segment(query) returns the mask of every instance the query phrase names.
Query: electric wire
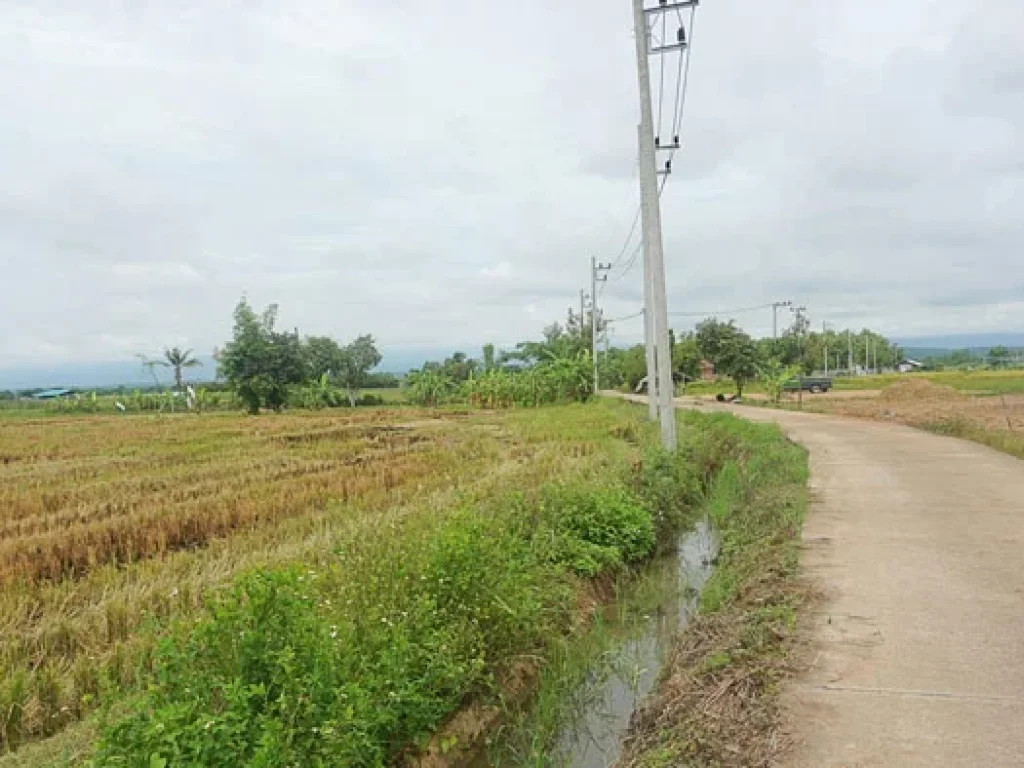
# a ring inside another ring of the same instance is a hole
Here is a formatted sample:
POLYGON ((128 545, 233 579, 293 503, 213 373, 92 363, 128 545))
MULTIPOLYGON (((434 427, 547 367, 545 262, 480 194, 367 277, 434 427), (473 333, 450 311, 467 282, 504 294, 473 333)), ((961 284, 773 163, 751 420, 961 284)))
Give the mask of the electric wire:
POLYGON ((609 324, 617 322, 621 322, 627 320, 633 319, 641 316, 644 314, 644 310, 643 309, 631 314, 615 318, 604 320, 604 323, 609 324))
MULTIPOLYGON (((673 145, 667 162, 671 163, 677 150, 675 146, 675 137, 679 135, 684 114, 685 103, 687 95, 691 53, 694 33, 696 5, 692 5, 690 9, 689 28, 686 47, 679 53, 679 69, 677 73, 676 94, 673 110, 672 137, 673 145)), ((637 230, 641 217, 642 205, 638 205, 627 237, 617 256, 610 265, 613 269, 622 261, 637 230)), ((642 245, 642 239, 633 250, 626 264, 612 280, 617 281, 622 279, 636 264, 642 245)), ((660 133, 662 121, 662 107, 664 96, 664 80, 665 56, 661 55, 661 73, 659 89, 658 133, 660 133)), ((659 190, 659 201, 665 187, 669 174, 664 174, 659 190)), ((662 14, 663 25, 662 34, 663 42, 666 35, 666 22, 667 14, 662 14)), ((681 25, 683 18, 681 12, 677 9, 676 13, 681 25)), ((603 294, 607 281, 601 283, 601 294, 603 294)))
MULTIPOLYGON (((657 124, 655 130, 655 140, 659 143, 663 121, 662 117, 663 113, 665 70, 665 55, 660 55, 660 68, 658 110, 657 124)), ((662 45, 665 45, 667 24, 667 13, 662 13, 662 45)))
MULTIPOLYGON (((688 38, 686 48, 680 53, 679 64, 679 72, 677 76, 677 85, 676 100, 673 121, 673 137, 679 135, 688 87, 688 81, 690 61, 694 30, 696 5, 690 7, 690 17, 688 38)), ((677 15, 682 25, 682 14, 677 9, 677 15)))
MULTIPOLYGON (((616 281, 621 280, 630 270, 635 264, 643 244, 642 239, 638 242, 631 255, 629 260, 618 274, 611 278, 616 281)), ((658 192, 660 198, 667 182, 668 175, 664 175, 662 179, 658 192)), ((638 209, 636 222, 639 220, 640 209, 638 209)))
POLYGON ((758 311, 771 308, 773 305, 770 303, 754 306, 730 309, 711 312, 669 312, 669 316, 682 317, 714 317, 722 315, 738 314, 755 311, 758 311))

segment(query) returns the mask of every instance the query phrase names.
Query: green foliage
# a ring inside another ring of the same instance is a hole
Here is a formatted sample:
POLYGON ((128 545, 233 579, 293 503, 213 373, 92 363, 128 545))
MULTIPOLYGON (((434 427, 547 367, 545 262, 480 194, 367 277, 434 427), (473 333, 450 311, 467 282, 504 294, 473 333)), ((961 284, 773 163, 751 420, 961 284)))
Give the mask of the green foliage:
POLYGON ((582 576, 592 577, 604 571, 643 559, 652 552, 655 542, 655 529, 651 514, 640 505, 637 499, 620 490, 584 493, 570 490, 556 493, 546 501, 559 509, 556 524, 561 544, 558 551, 557 558, 582 576))
POLYGON ((197 367, 203 364, 192 355, 192 350, 183 350, 179 347, 175 347, 163 350, 167 366, 172 368, 175 382, 175 388, 180 391, 183 389, 183 370, 189 368, 197 367))
POLYGON ((325 376, 329 378, 338 374, 343 364, 344 353, 338 342, 327 336, 307 336, 304 342, 303 349, 307 373, 312 379, 319 381, 325 376))
POLYGON ((744 385, 758 374, 759 358, 757 347, 750 336, 740 330, 722 341, 716 361, 716 370, 732 378, 737 387, 737 394, 742 395, 744 385))
POLYGON ((993 368, 1005 368, 1012 364, 1014 356, 1010 349, 1005 346, 1000 346, 991 347, 988 354, 987 361, 993 368))
POLYGON ((235 308, 233 340, 226 345, 220 356, 220 372, 226 379, 229 386, 245 404, 250 413, 257 414, 262 406, 279 411, 287 401, 289 386, 303 381, 306 375, 303 351, 297 334, 275 332, 277 305, 270 305, 261 316, 257 316, 244 297, 235 308))
POLYGON ((694 340, 701 356, 715 365, 716 371, 720 366, 721 358, 727 346, 738 334, 743 333, 736 326, 734 321, 723 322, 715 318, 708 318, 697 325, 694 340))
POLYGON ((478 361, 468 357, 464 352, 456 352, 440 363, 434 362, 428 362, 423 367, 423 371, 434 371, 458 384, 466 381, 473 376, 479 367, 478 361))
POLYGON ((770 359, 758 365, 758 373, 759 379, 766 393, 772 403, 778 404, 786 382, 799 374, 801 369, 797 366, 785 366, 777 359, 770 359))
POLYGON ((547 404, 570 401, 584 402, 593 395, 593 384, 589 357, 582 356, 576 359, 555 358, 522 370, 492 370, 467 381, 463 387, 464 398, 473 405, 484 408, 532 407, 547 404))
POLYGON ((347 390, 350 405, 354 407, 357 403, 360 389, 366 386, 370 371, 375 367, 380 364, 382 357, 377 349, 372 335, 361 335, 341 350, 341 356, 336 374, 339 384, 347 390))
POLYGON ((690 522, 689 517, 702 499, 703 486, 699 470, 700 458, 696 455, 700 444, 687 435, 677 452, 668 452, 658 447, 649 450, 634 475, 633 486, 645 509, 650 510, 658 541, 670 540, 670 534, 681 529, 690 522))
POLYGON ((407 375, 403 384, 405 393, 408 400, 415 404, 428 407, 435 407, 449 402, 454 396, 457 390, 457 386, 453 379, 439 371, 433 370, 425 370, 418 372, 412 372, 407 375))
POLYGON ((417 516, 392 525, 386 537, 355 537, 318 568, 250 572, 239 579, 233 589, 212 601, 203 620, 178 627, 160 646, 154 659, 155 681, 134 714, 107 725, 94 755, 92 767, 170 765, 236 766, 380 766, 394 763, 407 746, 424 742, 470 693, 489 690, 499 667, 521 653, 541 654, 565 632, 573 619, 573 573, 591 577, 647 557, 655 546, 654 522, 637 497, 623 486, 596 486, 592 483, 543 488, 529 496, 518 494, 488 502, 485 509, 463 506, 445 515, 440 523, 417 516))
POLYGON ((699 347, 695 334, 689 332, 676 342, 672 348, 673 370, 686 376, 687 381, 698 378, 700 374, 700 366, 703 356, 699 347))

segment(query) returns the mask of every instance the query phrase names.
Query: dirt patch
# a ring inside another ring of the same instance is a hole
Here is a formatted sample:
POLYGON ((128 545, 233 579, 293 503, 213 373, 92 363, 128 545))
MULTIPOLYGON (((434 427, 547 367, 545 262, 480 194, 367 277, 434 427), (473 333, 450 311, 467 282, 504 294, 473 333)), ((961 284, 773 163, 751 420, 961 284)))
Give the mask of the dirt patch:
POLYGON ((938 385, 924 379, 910 379, 894 383, 882 390, 878 399, 886 404, 902 404, 924 402, 943 402, 958 403, 966 400, 967 396, 963 393, 945 385, 938 385))
POLYGON ((816 412, 898 422, 913 426, 931 428, 935 425, 953 422, 960 422, 980 430, 1007 432, 1024 436, 1024 395, 973 397, 949 388, 921 382, 906 382, 914 388, 894 384, 875 398, 836 400, 815 399, 804 401, 804 409, 816 412))

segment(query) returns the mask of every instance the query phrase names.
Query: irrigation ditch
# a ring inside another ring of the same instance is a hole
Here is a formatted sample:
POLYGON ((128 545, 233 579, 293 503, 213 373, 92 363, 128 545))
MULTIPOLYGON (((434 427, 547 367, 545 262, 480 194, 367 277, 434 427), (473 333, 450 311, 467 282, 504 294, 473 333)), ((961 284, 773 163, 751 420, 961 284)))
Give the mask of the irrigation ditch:
POLYGON ((722 414, 708 422, 711 450, 725 448, 713 462, 697 524, 686 526, 675 547, 617 581, 585 634, 570 641, 540 674, 526 708, 495 729, 466 764, 472 768, 527 765, 572 768, 771 765, 788 746, 778 701, 783 682, 796 670, 797 616, 811 596, 798 574, 797 548, 806 502, 806 453, 771 426, 756 425, 722 414))
POLYGON ((636 593, 619 595, 604 613, 610 646, 590 671, 574 697, 566 721, 557 735, 551 757, 553 763, 571 768, 606 768, 619 758, 623 739, 638 706, 656 685, 678 635, 698 609, 700 593, 711 575, 719 548, 718 535, 705 519, 691 532, 682 537, 676 550, 658 558, 639 575, 636 586, 649 597, 638 600, 636 593))

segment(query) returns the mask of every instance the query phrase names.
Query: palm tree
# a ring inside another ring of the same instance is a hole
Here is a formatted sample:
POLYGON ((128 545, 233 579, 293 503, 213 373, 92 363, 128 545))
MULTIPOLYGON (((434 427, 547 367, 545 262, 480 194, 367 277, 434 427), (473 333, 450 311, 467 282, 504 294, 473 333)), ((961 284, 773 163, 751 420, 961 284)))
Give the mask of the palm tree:
POLYGON ((201 362, 192 356, 192 349, 182 351, 178 346, 173 348, 164 350, 164 356, 169 367, 173 368, 175 381, 175 387, 180 391, 183 385, 183 380, 182 373, 183 369, 201 366, 201 362))

